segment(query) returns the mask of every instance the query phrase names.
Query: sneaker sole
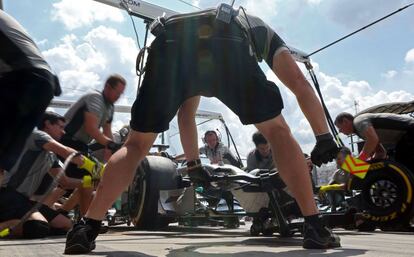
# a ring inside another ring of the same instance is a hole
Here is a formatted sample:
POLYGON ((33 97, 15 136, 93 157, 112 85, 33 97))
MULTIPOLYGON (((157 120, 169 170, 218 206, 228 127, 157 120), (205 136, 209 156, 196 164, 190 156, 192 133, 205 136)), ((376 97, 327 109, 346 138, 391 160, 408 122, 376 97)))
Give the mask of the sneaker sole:
POLYGON ((64 254, 83 254, 91 252, 92 249, 84 246, 84 245, 79 244, 75 244, 65 248, 64 254))
MULTIPOLYGON (((64 254, 82 254, 89 253, 96 248, 96 244, 94 240, 89 246, 90 247, 87 247, 83 244, 76 243, 69 246, 66 245, 64 252, 64 254)), ((75 241, 73 237, 71 241, 75 241)))
POLYGON ((305 239, 303 243, 303 248, 308 249, 324 249, 341 247, 341 246, 340 242, 328 242, 324 244, 321 244, 320 242, 310 239, 305 239))

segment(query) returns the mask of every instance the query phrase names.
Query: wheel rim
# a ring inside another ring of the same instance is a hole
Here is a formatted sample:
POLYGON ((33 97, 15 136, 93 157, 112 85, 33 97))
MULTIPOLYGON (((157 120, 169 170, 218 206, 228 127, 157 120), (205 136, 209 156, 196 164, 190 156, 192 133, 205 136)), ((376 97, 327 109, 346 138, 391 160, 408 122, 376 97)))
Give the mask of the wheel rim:
POLYGON ((128 205, 130 216, 134 225, 137 225, 143 212, 143 207, 145 202, 147 183, 147 181, 145 177, 145 173, 142 169, 138 169, 132 184, 130 186, 128 192, 128 205))
POLYGON ((379 180, 372 183, 369 189, 369 196, 371 201, 373 205, 379 208, 388 208, 392 206, 397 202, 399 196, 398 189, 397 185, 392 181, 382 179, 384 180, 379 180))

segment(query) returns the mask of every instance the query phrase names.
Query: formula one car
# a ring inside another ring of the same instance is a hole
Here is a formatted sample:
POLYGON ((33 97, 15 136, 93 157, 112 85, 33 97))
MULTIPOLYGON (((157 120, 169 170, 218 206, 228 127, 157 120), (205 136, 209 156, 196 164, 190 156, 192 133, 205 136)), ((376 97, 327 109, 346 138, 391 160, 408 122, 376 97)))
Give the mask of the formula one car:
MULTIPOLYGON (((185 167, 177 168, 177 164, 167 158, 156 156, 148 156, 138 169, 134 179, 128 190, 126 208, 132 222, 138 229, 162 229, 170 223, 190 217, 207 218, 238 216, 253 216, 253 223, 251 227, 251 235, 257 235, 262 234, 267 236, 277 232, 280 236, 289 236, 301 231, 303 221, 298 206, 275 170, 256 170, 251 173, 247 173, 239 168, 229 165, 220 166, 216 165, 208 165, 204 166, 213 176, 209 187, 231 193, 239 202, 244 211, 227 209, 222 211, 214 207, 203 204, 199 199, 203 197, 201 193, 196 191, 194 187, 189 181, 185 173, 185 167)), ((363 179, 354 178, 350 185, 350 189, 358 192, 359 213, 324 213, 325 220, 331 227, 338 226, 346 226, 354 223, 356 216, 368 220, 376 226, 382 227, 393 226, 410 216, 412 212, 413 191, 414 179, 406 168, 392 161, 373 162, 367 176, 363 179)))

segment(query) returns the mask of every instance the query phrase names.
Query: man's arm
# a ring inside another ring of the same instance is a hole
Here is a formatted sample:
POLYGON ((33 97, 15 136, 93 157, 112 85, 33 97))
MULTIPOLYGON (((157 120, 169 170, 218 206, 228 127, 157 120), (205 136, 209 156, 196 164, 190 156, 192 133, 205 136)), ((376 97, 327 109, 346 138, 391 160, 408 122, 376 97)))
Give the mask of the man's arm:
POLYGON ((365 138, 365 143, 359 157, 361 158, 359 159, 365 160, 370 157, 371 157, 380 142, 378 136, 373 126, 371 125, 367 127, 363 133, 363 135, 365 138))
POLYGON ((103 127, 103 134, 107 137, 111 139, 113 141, 112 125, 112 123, 110 122, 108 122, 104 124, 103 127))
MULTIPOLYGON (((84 117, 84 126, 86 133, 87 133, 99 143, 103 145, 107 145, 109 143, 108 142, 112 141, 112 137, 110 137, 106 135, 99 130, 98 117, 93 113, 89 112, 85 112, 84 117)), ((108 130, 108 128, 105 128, 108 124, 105 124, 104 129, 108 130)), ((110 127, 110 122, 109 125, 110 127)))
MULTIPOLYGON (((82 186, 82 180, 68 177, 67 176, 63 174, 59 179, 58 181, 61 186, 65 189, 74 189, 82 186)), ((56 177, 62 172, 63 172, 62 168, 52 168, 49 170, 49 174, 54 177, 56 177)))
POLYGON ((387 155, 387 152, 383 145, 380 143, 379 143, 376 148, 375 151, 374 156, 373 154, 373 159, 386 159, 387 155))
MULTIPOLYGON (((70 154, 74 153, 78 152, 77 151, 69 147, 65 146, 58 142, 54 140, 51 140, 43 145, 43 149, 54 153, 61 157, 66 159, 70 154)), ((83 163, 83 156, 81 155, 77 156, 75 156, 72 160, 72 162, 79 166, 81 166, 83 163)))
MULTIPOLYGON (((103 133, 106 137, 110 138, 111 141, 115 141, 113 140, 112 127, 112 123, 110 122, 106 122, 103 126, 103 133)), ((112 150, 107 147, 105 147, 104 152, 104 161, 107 162, 112 155, 112 150)))

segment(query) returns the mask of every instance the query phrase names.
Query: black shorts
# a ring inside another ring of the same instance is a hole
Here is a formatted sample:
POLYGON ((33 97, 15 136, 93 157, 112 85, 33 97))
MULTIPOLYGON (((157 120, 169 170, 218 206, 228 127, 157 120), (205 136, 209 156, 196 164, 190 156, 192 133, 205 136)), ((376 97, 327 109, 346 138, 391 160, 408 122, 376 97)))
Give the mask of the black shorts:
MULTIPOLYGON (((70 147, 76 150, 85 156, 88 156, 89 150, 88 145, 83 143, 82 142, 73 140, 64 136, 61 140, 61 143, 66 146, 70 147)), ((66 176, 73 178, 80 179, 87 175, 91 175, 86 170, 78 168, 76 164, 70 163, 66 169, 65 172, 66 176)))
POLYGON ((279 115, 283 107, 282 99, 278 88, 274 83, 267 80, 265 75, 257 63, 255 56, 250 54, 249 42, 243 32, 237 24, 233 22, 229 24, 217 23, 210 18, 200 18, 196 20, 186 20, 166 25, 166 32, 157 37, 152 44, 147 63, 145 76, 137 98, 132 107, 131 128, 141 132, 161 132, 167 130, 170 122, 183 102, 188 98, 199 95, 210 97, 216 97, 238 115, 243 124, 253 124, 263 122, 279 115))
POLYGON ((0 74, 0 119, 2 123, 0 127, 0 168, 7 170, 13 166, 17 160, 23 148, 27 138, 31 133, 46 109, 53 96, 55 82, 55 78, 49 71, 41 69, 29 69, 16 71, 0 74))
MULTIPOLYGON (((0 188, 0 222, 16 219, 21 219, 37 202, 32 201, 22 194, 12 189, 6 188, 0 188)), ((49 222, 53 220, 59 213, 45 205, 41 205, 41 206, 38 210, 49 222)))

